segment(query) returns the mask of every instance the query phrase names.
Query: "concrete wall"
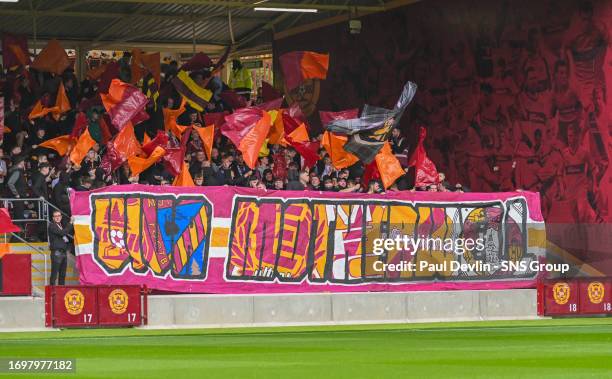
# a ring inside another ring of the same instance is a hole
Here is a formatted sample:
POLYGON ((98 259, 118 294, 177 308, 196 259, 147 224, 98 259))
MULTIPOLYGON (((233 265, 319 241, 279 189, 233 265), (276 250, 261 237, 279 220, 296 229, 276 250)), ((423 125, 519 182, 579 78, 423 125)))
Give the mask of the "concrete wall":
POLYGON ((149 296, 149 327, 197 327, 257 326, 371 323, 386 323, 521 319, 537 318, 536 289, 520 289, 516 290, 484 291, 466 291, 386 293, 306 294, 276 295, 197 295, 149 296))
MULTIPOLYGON (((391 323, 515 319, 537 318, 536 301, 536 289, 519 290, 385 293, 239 295, 183 295, 149 296, 148 309, 148 327, 156 328, 221 327, 254 326, 311 325, 373 323, 391 323)), ((18 297, 0 298, 0 331, 44 329, 44 302, 43 298, 18 297)))

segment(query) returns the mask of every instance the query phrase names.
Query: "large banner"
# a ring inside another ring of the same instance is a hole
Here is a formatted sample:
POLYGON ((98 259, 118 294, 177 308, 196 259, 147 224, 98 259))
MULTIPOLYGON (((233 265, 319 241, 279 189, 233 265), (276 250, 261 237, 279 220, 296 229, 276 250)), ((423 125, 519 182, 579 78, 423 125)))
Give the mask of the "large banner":
POLYGON ((501 193, 466 193, 390 192, 385 195, 349 194, 308 191, 269 191, 232 187, 201 187, 197 188, 130 185, 112 187, 90 192, 72 192, 71 197, 72 212, 75 217, 75 243, 81 284, 144 284, 150 288, 177 292, 222 293, 335 292, 515 288, 531 287, 544 266, 542 260, 546 241, 538 194, 527 192, 501 193))

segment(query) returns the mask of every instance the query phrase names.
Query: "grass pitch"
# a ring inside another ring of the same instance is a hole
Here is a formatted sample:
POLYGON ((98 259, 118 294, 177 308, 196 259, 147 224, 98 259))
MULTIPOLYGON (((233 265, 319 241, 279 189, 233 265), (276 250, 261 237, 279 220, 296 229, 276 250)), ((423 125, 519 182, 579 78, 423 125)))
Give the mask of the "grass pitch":
MULTIPOLYGON (((30 333, 0 333, 0 358, 76 358, 77 373, 63 377, 112 378, 153 378, 176 379, 205 378, 352 378, 538 378, 612 378, 612 318, 602 319, 569 319, 499 322, 302 327, 232 329, 211 329, 145 330, 133 329, 71 330, 30 333)), ((54 374, 10 374, 11 377, 59 377, 54 374)))

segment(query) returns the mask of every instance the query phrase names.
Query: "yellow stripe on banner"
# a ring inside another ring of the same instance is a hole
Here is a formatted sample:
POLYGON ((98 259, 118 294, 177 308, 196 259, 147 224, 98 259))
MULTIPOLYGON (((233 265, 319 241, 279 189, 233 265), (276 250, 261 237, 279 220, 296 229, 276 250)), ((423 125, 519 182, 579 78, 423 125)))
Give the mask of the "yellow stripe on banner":
POLYGON ((211 247, 227 247, 228 245, 230 228, 224 227, 213 227, 211 235, 211 247))
POLYGON ((74 224, 75 234, 75 243, 78 244, 83 244, 92 243, 93 241, 93 237, 90 229, 88 225, 86 225, 76 224, 75 226, 74 224))

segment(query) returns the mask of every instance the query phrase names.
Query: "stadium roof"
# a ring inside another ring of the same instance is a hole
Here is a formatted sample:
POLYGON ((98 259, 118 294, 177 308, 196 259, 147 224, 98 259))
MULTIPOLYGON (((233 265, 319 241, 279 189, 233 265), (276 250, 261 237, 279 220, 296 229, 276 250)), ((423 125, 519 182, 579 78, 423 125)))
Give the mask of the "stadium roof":
POLYGON ((149 44, 157 48, 161 45, 174 48, 181 45, 187 50, 195 40, 199 50, 206 45, 211 50, 217 50, 232 43, 232 33, 236 49, 242 50, 255 49, 263 50, 271 48, 272 33, 341 15, 370 13, 385 10, 388 5, 385 0, 162 0, 20 0, 15 3, 0 2, 0 23, 2 31, 26 35, 39 40, 57 38, 63 41, 87 42, 87 48, 107 49, 149 44), (319 13, 287 13, 254 11, 255 7, 316 8, 319 13))

